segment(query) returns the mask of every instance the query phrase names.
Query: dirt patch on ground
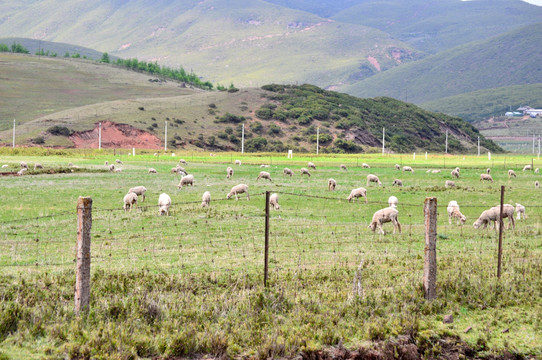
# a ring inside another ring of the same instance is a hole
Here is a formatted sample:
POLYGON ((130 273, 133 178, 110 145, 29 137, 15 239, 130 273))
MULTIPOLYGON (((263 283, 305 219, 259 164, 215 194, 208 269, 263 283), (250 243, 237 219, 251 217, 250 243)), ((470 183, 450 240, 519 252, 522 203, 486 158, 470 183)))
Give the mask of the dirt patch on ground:
MULTIPOLYGON (((127 124, 121 124, 110 122, 102 122, 102 148, 131 148, 133 147, 141 149, 159 149, 163 147, 163 141, 156 136, 127 124)), ((99 125, 97 122, 94 129, 87 131, 73 133, 69 138, 74 144, 76 148, 98 148, 99 134, 99 125)))

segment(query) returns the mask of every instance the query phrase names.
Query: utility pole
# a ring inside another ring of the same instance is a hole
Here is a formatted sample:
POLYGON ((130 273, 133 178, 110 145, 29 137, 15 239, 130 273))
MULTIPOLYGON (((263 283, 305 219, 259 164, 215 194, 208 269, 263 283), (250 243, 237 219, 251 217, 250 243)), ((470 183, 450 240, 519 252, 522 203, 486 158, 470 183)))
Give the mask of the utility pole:
POLYGON ((533 138, 532 149, 532 153, 534 156, 535 152, 535 134, 533 134, 533 138))
POLYGON ((382 153, 384 156, 385 152, 385 128, 383 128, 382 144, 382 153))
POLYGON ((242 140, 241 149, 241 153, 244 153, 244 140, 245 128, 245 124, 242 124, 242 140))
POLYGON ((319 153, 319 126, 317 129, 317 136, 316 151, 316 155, 320 154, 319 153))
POLYGON ((448 152, 448 130, 446 130, 446 137, 445 150, 446 155, 448 152))
POLYGON ((480 138, 478 135, 478 156, 480 156, 480 138))
POLYGON ((541 150, 540 145, 541 147, 541 137, 542 136, 538 135, 538 159, 540 156, 541 150))
POLYGON ((101 150, 101 139, 102 125, 103 124, 99 123, 99 150, 101 150))
POLYGON ((167 150, 167 121, 165 121, 165 133, 164 148, 166 152, 167 150))
POLYGON ((16 121, 14 118, 13 123, 13 143, 12 147, 15 148, 15 131, 16 121))

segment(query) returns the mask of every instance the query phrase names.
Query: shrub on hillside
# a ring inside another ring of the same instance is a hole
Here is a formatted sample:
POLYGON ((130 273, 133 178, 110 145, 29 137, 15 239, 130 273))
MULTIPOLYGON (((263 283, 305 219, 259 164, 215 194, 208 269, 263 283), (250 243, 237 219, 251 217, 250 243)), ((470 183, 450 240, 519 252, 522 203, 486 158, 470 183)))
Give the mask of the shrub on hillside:
POLYGON ((217 122, 222 123, 240 123, 245 121, 246 120, 244 116, 239 116, 228 113, 225 114, 217 119, 217 122))
POLYGON ((74 132, 66 127, 56 125, 48 129, 47 132, 51 134, 51 135, 62 136, 69 136, 74 132))

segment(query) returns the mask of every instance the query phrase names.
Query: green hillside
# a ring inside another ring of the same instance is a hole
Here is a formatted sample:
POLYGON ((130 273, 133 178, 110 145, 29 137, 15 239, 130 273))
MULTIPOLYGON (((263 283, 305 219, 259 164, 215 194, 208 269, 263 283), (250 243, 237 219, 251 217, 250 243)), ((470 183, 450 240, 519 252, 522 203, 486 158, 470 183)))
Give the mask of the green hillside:
POLYGON ((470 122, 478 121, 497 116, 502 116, 505 112, 510 111, 510 107, 514 110, 521 106, 527 105, 536 108, 542 108, 542 83, 532 84, 503 87, 477 91, 443 98, 425 103, 421 105, 424 109, 442 112, 454 116, 460 117, 470 122))
POLYGON ((0 12, 4 16, 0 24, 0 33, 6 36, 20 36, 81 45, 124 58, 136 57, 141 60, 151 61, 174 67, 182 66, 204 76, 205 80, 226 85, 232 82, 240 86, 259 86, 273 81, 292 83, 308 82, 323 86, 358 80, 420 57, 419 52, 379 30, 358 25, 340 23, 322 18, 316 15, 279 6, 258 0, 224 0, 175 2, 168 0, 145 2, 134 0, 113 3, 105 0, 90 2, 66 2, 58 0, 39 0, 31 2, 0 2, 0 12))
MULTIPOLYGON (((337 21, 368 26, 382 30, 424 52, 434 53, 470 42, 489 38, 531 24, 538 22, 542 19, 542 7, 529 4, 519 0, 484 0, 470 1, 448 0, 412 0, 408 1, 394 0, 376 1, 362 0, 357 1, 357 5, 351 6, 336 14, 332 18, 337 21)), ((294 0, 293 3, 304 2, 294 0)))
POLYGON ((537 23, 485 41, 477 42, 451 49, 415 62, 387 71, 344 88, 343 91, 362 97, 370 97, 383 95, 403 99, 407 97, 408 101, 416 103, 423 103, 446 97, 479 90, 513 85, 528 84, 534 84, 542 82, 542 54, 536 45, 542 41, 542 23, 537 23))

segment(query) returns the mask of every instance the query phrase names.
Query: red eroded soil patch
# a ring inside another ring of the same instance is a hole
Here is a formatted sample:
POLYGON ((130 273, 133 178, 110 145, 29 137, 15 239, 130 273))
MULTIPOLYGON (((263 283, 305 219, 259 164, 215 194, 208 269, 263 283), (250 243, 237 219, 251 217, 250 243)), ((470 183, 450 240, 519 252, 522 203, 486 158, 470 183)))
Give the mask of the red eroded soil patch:
MULTIPOLYGON (((102 122, 102 148, 131 148, 133 147, 143 149, 161 149, 164 143, 156 136, 127 124, 121 124, 110 122, 102 122)), ((99 125, 95 123, 95 129, 82 132, 76 132, 71 135, 70 139, 74 144, 76 148, 98 148, 99 130, 99 125)))

